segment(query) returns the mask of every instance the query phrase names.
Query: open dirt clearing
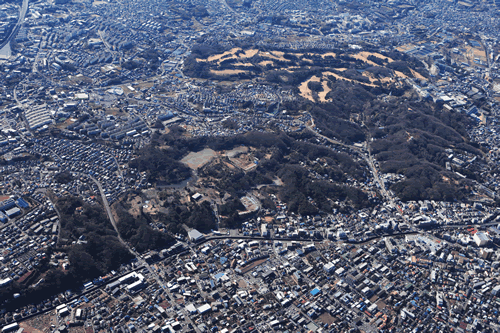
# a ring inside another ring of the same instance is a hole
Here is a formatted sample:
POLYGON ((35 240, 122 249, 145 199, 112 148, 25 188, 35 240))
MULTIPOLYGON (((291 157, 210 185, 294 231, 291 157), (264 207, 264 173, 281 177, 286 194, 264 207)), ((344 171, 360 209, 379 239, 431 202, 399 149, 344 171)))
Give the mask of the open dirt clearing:
POLYGON ((186 165, 192 169, 197 169, 201 167, 212 160, 217 154, 216 152, 211 149, 206 148, 198 152, 192 152, 190 153, 181 160, 181 162, 185 163, 186 165))

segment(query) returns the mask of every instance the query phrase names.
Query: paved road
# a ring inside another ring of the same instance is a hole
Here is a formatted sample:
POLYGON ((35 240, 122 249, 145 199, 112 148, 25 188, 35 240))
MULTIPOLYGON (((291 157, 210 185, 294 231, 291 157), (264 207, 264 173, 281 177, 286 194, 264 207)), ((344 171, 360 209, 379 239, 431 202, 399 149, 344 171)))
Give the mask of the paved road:
MULTIPOLYGON (((375 161, 371 153, 369 148, 366 150, 357 146, 347 144, 334 139, 332 139, 323 135, 317 131, 315 126, 314 119, 311 114, 311 125, 306 126, 310 131, 318 137, 323 139, 329 142, 355 151, 359 153, 360 157, 364 159, 368 165, 371 171, 375 181, 377 183, 381 193, 387 201, 391 204, 393 208, 398 210, 404 220, 408 223, 413 226, 411 222, 404 217, 403 212, 398 206, 393 196, 386 190, 385 185, 380 178, 378 169, 375 164, 375 161)), ((369 139, 366 142, 366 147, 369 147, 369 139)))
POLYGON ((130 249, 128 245, 121 237, 111 210, 104 190, 101 183, 95 178, 94 177, 90 175, 85 175, 88 177, 98 186, 102 200, 104 206, 109 219, 113 227, 117 233, 119 241, 132 253, 134 254, 134 252, 130 249))
MULTIPOLYGON (((135 271, 139 271, 143 269, 144 267, 145 266, 140 266, 133 269, 131 270, 116 276, 110 279, 104 284, 99 286, 95 286, 86 290, 81 293, 77 295, 75 295, 68 299, 66 303, 68 303, 75 299, 77 299, 98 289, 104 288, 106 285, 118 280, 120 278, 135 271)), ((19 323, 30 319, 37 316, 42 315, 46 313, 56 309, 57 305, 55 305, 48 308, 38 312, 37 313, 28 315, 17 321, 19 323)))
MULTIPOLYGON (((147 268, 155 279, 160 287, 163 289, 173 305, 176 304, 175 298, 159 275, 157 273, 141 256, 131 249, 130 249, 126 243, 123 244, 137 257, 139 266, 132 270, 114 277, 101 286, 95 286, 81 293, 70 298, 67 302, 77 299, 96 290, 104 287, 108 284, 133 271, 139 271, 145 268, 147 268)), ((263 240, 273 240, 288 241, 292 240, 297 241, 312 241, 314 240, 300 239, 278 238, 275 239, 259 237, 237 236, 216 236, 214 237, 207 237, 204 241, 194 244, 193 247, 199 247, 204 243, 211 240, 232 239, 263 240)), ((21 322, 54 310, 56 305, 39 312, 26 316, 17 322, 21 322)), ((400 233, 388 235, 380 235, 364 241, 365 242, 378 238, 385 237, 392 237, 415 233, 416 232, 408 232, 406 233, 400 233)), ((196 325, 192 321, 186 310, 182 308, 181 310, 185 317, 187 322, 191 323, 195 329, 196 332, 200 333, 196 325)), ((111 219, 113 224, 116 223, 111 213, 111 219)), ((100 183, 97 180, 93 179, 99 187, 100 183)), ((193 251, 194 251, 189 243, 184 245, 188 246, 193 251)), ((104 195, 103 201, 107 202, 104 195)))
POLYGON ((464 228, 471 227, 478 228, 476 227, 495 226, 500 225, 500 222, 487 222, 489 223, 477 224, 465 224, 447 225, 443 225, 438 227, 438 229, 441 228, 464 228))
POLYGON ((107 41, 106 39, 103 31, 98 31, 98 34, 106 48, 107 48, 108 52, 113 53, 113 51, 111 47, 107 41))
POLYGON ((18 21, 15 26, 8 38, 2 43, 0 45, 0 49, 3 49, 6 45, 10 43, 12 39, 16 36, 19 30, 24 22, 25 16, 27 12, 28 8, 29 1, 27 0, 23 0, 23 1, 18 21))
POLYGON ((317 136, 329 142, 346 148, 351 149, 359 153, 360 156, 366 161, 372 172, 375 180, 379 186, 382 193, 389 201, 391 197, 385 189, 383 182, 380 179, 378 172, 378 170, 375 165, 374 159, 370 152, 370 150, 366 151, 359 147, 352 145, 347 144, 323 135, 316 130, 316 127, 314 122, 314 118, 311 116, 312 125, 306 126, 310 131, 317 136))
POLYGON ((55 244, 59 245, 60 240, 61 226, 61 215, 57 207, 53 202, 48 195, 45 195, 46 197, 51 203, 54 208, 55 211, 58 217, 58 226, 57 243, 55 244))
MULTIPOLYGON (((212 236, 206 237, 202 240, 198 242, 193 244, 193 247, 198 247, 209 241, 214 240, 238 239, 239 240, 253 240, 276 241, 280 241, 313 242, 321 242, 328 239, 324 238, 280 238, 272 237, 250 236, 232 236, 224 235, 222 236, 212 236)), ((396 237, 411 234, 417 234, 423 231, 405 231, 407 232, 402 232, 386 234, 382 234, 367 238, 359 241, 337 240, 352 244, 359 244, 366 243, 375 239, 386 237, 396 237)), ((187 246, 190 246, 186 242, 180 242, 187 246)))
POLYGON ((220 2, 224 8, 225 7, 228 8, 233 14, 237 14, 238 16, 238 13, 230 6, 229 5, 226 0, 220 0, 220 2))
MULTIPOLYGON (((101 183, 96 179, 89 175, 87 176, 98 186, 102 200, 104 206, 109 219, 113 227, 117 233, 119 241, 128 249, 130 253, 134 255, 140 265, 147 268, 151 275, 156 281, 157 283, 164 291, 169 297, 171 304, 176 304, 176 300, 170 291, 166 286, 166 282, 162 280, 157 271, 150 266, 142 257, 141 255, 137 253, 134 249, 130 248, 129 244, 124 241, 121 236, 117 227, 116 221, 113 215, 103 188, 101 183)), ((195 329, 196 333, 200 332, 195 324, 191 319, 189 315, 183 307, 181 310, 185 317, 187 322, 191 323, 195 329)))

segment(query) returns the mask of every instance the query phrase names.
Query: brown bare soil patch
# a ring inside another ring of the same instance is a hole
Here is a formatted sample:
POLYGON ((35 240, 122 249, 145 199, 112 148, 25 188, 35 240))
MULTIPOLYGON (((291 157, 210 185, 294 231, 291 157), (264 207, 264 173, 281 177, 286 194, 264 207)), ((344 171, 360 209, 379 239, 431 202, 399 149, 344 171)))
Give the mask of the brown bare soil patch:
POLYGON ((318 93, 318 96, 321 102, 325 102, 327 101, 326 98, 327 94, 332 90, 328 87, 328 83, 327 81, 323 81, 322 83, 323 91, 318 93))
POLYGON ((330 315, 330 314, 326 312, 319 316, 319 319, 322 323, 330 325, 331 324, 335 322, 335 318, 330 315))
POLYGON ((250 271, 261 264, 267 261, 267 259, 260 259, 262 260, 258 260, 247 265, 241 269, 242 273, 244 274, 250 271))
POLYGON ((226 69, 224 70, 210 70, 211 73, 218 75, 234 75, 242 73, 246 73, 248 71, 242 70, 226 69))
POLYGON ((303 97, 309 100, 314 102, 314 97, 313 99, 312 91, 309 89, 308 84, 310 82, 320 82, 320 78, 316 76, 312 76, 311 78, 304 82, 299 86, 300 94, 303 97))
POLYGON ((211 161, 217 154, 216 152, 211 149, 204 149, 198 152, 192 152, 190 153, 181 160, 181 162, 185 163, 189 167, 194 170, 195 170, 203 166, 211 161))
POLYGON ((353 56, 355 57, 354 58, 361 60, 369 64, 374 66, 378 66, 375 62, 368 60, 369 55, 370 56, 374 56, 381 59, 381 60, 385 60, 389 62, 389 63, 394 61, 394 60, 388 57, 382 55, 378 53, 362 51, 353 56))

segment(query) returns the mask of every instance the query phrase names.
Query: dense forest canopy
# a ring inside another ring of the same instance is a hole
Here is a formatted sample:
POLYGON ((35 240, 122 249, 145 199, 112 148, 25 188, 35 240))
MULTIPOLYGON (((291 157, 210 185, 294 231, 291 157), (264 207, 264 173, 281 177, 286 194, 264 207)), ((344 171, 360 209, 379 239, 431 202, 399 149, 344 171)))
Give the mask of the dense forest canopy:
MULTIPOLYGON (((481 157, 483 153, 479 147, 468 139, 466 128, 471 125, 470 117, 463 113, 450 111, 435 103, 421 98, 404 78, 411 78, 418 84, 428 79, 429 75, 423 63, 414 57, 397 51, 384 51, 369 45, 363 45, 362 51, 340 46, 333 50, 313 49, 298 53, 294 50, 271 48, 260 48, 243 42, 235 48, 222 49, 201 43, 193 48, 192 54, 186 63, 186 70, 191 76, 230 81, 251 77, 260 76, 268 83, 294 89, 297 95, 303 96, 295 103, 284 103, 283 107, 292 115, 306 110, 313 116, 315 126, 325 136, 342 141, 348 144, 368 142, 370 151, 380 163, 380 172, 403 174, 405 179, 390 187, 402 201, 426 199, 447 200, 460 199, 467 195, 469 182, 446 170, 445 165, 450 153, 481 157), (250 63, 243 73, 231 76, 217 77, 217 69, 236 69, 235 64, 242 62, 250 63), (247 50, 259 50, 253 57, 240 57, 247 50), (224 54, 223 60, 218 60, 218 55, 224 54), (322 92, 324 100, 319 99, 322 92)), ((476 181, 479 176, 469 169, 456 169, 476 181)))
POLYGON ((259 185, 272 184, 274 179, 278 177, 285 183, 277 193, 281 200, 289 204, 291 211, 302 214, 312 214, 320 211, 329 212, 336 206, 333 201, 347 201, 354 208, 360 208, 371 204, 364 193, 352 187, 343 185, 348 176, 365 182, 365 167, 363 163, 354 161, 346 152, 335 152, 326 147, 308 142, 316 138, 307 132, 296 134, 296 138, 284 133, 275 134, 271 133, 251 132, 245 134, 228 137, 213 138, 209 140, 205 138, 198 138, 182 139, 177 135, 168 134, 157 138, 158 143, 170 146, 193 147, 200 150, 205 147, 218 151, 229 150, 239 146, 253 147, 256 151, 255 156, 261 156, 257 169, 246 172, 228 169, 224 163, 209 164, 197 171, 200 176, 214 179, 217 190, 230 194, 232 198, 237 198, 259 185), (315 180, 311 177, 307 167, 303 166, 304 162, 314 164, 313 170, 319 174, 327 176, 331 181, 315 180), (319 159, 324 163, 316 163, 319 159))
POLYGON ((138 169, 141 172, 146 172, 148 181, 154 183, 161 181, 170 184, 174 184, 179 183, 191 176, 191 170, 186 166, 173 158, 171 154, 173 150, 162 149, 152 146, 148 146, 140 151, 139 155, 129 163, 130 167, 138 169))
MULTIPOLYGON (((318 140, 318 134, 350 145, 361 144, 378 161, 381 174, 393 173, 404 176, 389 187, 402 201, 428 199, 452 201, 466 198, 470 192, 471 180, 480 180, 480 174, 473 169, 454 168, 469 179, 463 179, 445 167, 451 153, 481 159, 484 154, 480 146, 470 142, 466 132, 471 120, 466 114, 448 111, 440 105, 421 98, 403 78, 410 78, 418 82, 429 77, 420 60, 399 52, 386 52, 365 47, 363 51, 341 48, 332 50, 310 49, 299 54, 294 50, 256 47, 241 41, 237 48, 229 49, 199 43, 185 62, 185 74, 194 77, 227 81, 258 78, 267 84, 273 84, 294 91, 298 97, 296 101, 284 101, 281 106, 289 115, 298 116, 306 113, 312 116, 311 127, 292 133, 257 131, 226 137, 189 137, 184 129, 174 125, 164 134, 153 133, 150 144, 138 150, 135 158, 128 162, 132 169, 146 174, 146 181, 154 185, 178 184, 185 180, 200 177, 223 199, 218 208, 222 227, 238 227, 244 218, 237 213, 246 209, 240 198, 257 190, 262 207, 271 211, 276 208, 272 197, 277 198, 286 204, 289 212, 304 215, 315 215, 334 211, 349 212, 379 204, 377 191, 362 190, 352 183, 364 184, 370 180, 368 167, 360 150, 333 149, 318 140), (219 153, 238 147, 248 147, 256 166, 248 170, 231 167, 229 158, 221 155, 194 171, 181 161, 188 153, 208 148, 219 153), (217 71, 234 69, 243 56, 248 63, 243 74, 219 76, 217 71), (254 55, 248 58, 246 52, 251 49, 254 55)), ((45 283, 27 292, 25 286, 16 282, 1 293, 25 291, 16 304, 31 299, 43 299, 49 287, 57 291, 79 286, 82 282, 115 269, 133 257, 120 240, 100 203, 89 204, 76 197, 67 196, 57 199, 55 203, 61 215, 60 243, 71 264, 67 271, 49 267, 47 257, 33 276, 46 275, 45 283)), ((126 198, 113 206, 120 237, 138 252, 169 247, 175 242, 171 235, 195 228, 205 233, 217 227, 212 201, 185 200, 178 195, 160 194, 165 197, 160 210, 153 216, 140 209, 138 214, 132 215, 126 198), (153 227, 161 223, 162 229, 153 227)), ((154 68, 158 66, 156 50, 150 49, 141 54, 154 68)), ((67 184, 74 179, 68 171, 55 176, 56 183, 67 184)), ((198 6, 192 13, 178 12, 180 16, 204 16, 206 9, 198 6)), ((238 123, 228 118, 222 125, 228 129, 237 129, 238 123)), ((130 62, 123 65, 132 68, 137 64, 130 62)), ((275 111, 276 105, 270 105, 267 110, 275 111)), ((221 93, 228 87, 220 84, 221 93)), ((246 101, 244 107, 253 106, 246 101)))
POLYGON ((53 250, 49 249, 41 263, 33 273, 31 279, 22 283, 15 282, 8 288, 0 289, 0 299, 11 299, 12 293, 19 292, 21 297, 13 300, 9 306, 14 308, 21 304, 38 302, 55 294, 66 290, 80 287, 83 283, 100 275, 104 275, 130 260, 134 257, 120 242, 102 206, 98 204, 91 205, 83 202, 80 198, 72 196, 64 196, 54 202, 61 216, 61 247, 55 250, 63 251, 67 256, 70 264, 67 270, 49 265, 49 261, 53 250), (29 288, 29 282, 34 283, 33 279, 37 276, 39 280, 41 274, 45 275, 43 281, 34 288, 29 288))

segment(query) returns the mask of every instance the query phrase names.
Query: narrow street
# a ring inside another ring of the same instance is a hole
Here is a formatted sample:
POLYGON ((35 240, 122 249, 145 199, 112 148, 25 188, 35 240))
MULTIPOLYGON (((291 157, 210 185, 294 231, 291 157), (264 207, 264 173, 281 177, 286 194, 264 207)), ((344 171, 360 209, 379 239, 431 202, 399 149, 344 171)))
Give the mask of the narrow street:
MULTIPOLYGON (((113 215, 101 183, 96 179, 89 175, 87 176, 98 186, 102 200, 104 206, 109 219, 111 223, 117 234, 119 240, 137 260, 138 264, 148 269, 151 275, 153 276, 160 288, 162 288, 168 296, 170 300, 171 304, 176 304, 176 300, 170 291, 167 287, 165 281, 163 281, 157 272, 143 259, 141 255, 137 253, 134 249, 130 248, 129 244, 124 241, 121 236, 117 226, 116 221, 113 215)), ((185 317, 187 322, 194 326, 196 333, 201 333, 197 327, 190 317, 186 310, 183 307, 181 310, 185 317)))
POLYGON ((380 178, 379 172, 376 166, 374 157, 372 155, 369 146, 369 139, 365 143, 366 150, 356 146, 343 143, 337 140, 332 139, 321 134, 316 130, 314 119, 311 115, 311 125, 306 126, 310 131, 318 137, 327 141, 333 144, 341 146, 358 152, 360 156, 365 160, 373 176, 374 181, 376 182, 381 194, 388 203, 395 209, 397 209, 404 221, 412 225, 411 221, 407 220, 404 215, 402 211, 398 206, 394 197, 386 190, 384 182, 380 178))

